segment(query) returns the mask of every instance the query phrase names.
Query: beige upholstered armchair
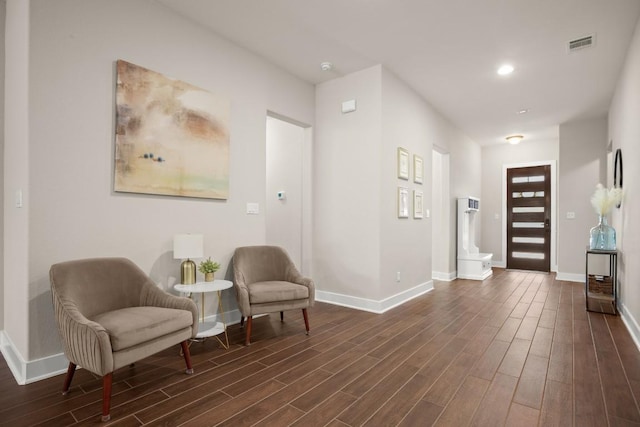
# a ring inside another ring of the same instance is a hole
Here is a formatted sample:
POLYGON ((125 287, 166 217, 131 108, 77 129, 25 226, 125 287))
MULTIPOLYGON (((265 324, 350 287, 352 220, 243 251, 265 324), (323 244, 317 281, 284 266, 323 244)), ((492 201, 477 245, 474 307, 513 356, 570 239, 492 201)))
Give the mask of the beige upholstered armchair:
POLYGON ((68 392, 77 365, 103 377, 103 398, 102 421, 109 420, 112 379, 112 374, 116 369, 133 363, 180 342, 189 375, 193 372, 187 340, 194 337, 197 332, 198 312, 195 303, 189 299, 170 295, 158 288, 152 280, 131 261, 123 258, 95 258, 65 262, 53 265, 50 270, 50 279, 55 316, 64 346, 64 352, 70 362, 63 388, 63 395, 68 392))
POLYGON ((252 322, 252 316, 260 314, 279 312, 283 321, 283 310, 302 309, 307 335, 309 331, 307 308, 313 306, 315 297, 315 287, 312 280, 304 277, 300 274, 284 249, 274 246, 250 246, 237 248, 233 256, 234 283, 238 305, 242 316, 241 325, 247 317, 245 345, 250 345, 252 322))

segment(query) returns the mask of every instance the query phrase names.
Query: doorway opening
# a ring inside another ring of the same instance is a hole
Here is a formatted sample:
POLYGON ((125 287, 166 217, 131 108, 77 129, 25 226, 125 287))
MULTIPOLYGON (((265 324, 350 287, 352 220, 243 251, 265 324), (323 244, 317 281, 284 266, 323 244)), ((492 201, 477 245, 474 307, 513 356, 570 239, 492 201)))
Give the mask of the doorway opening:
POLYGON ((450 155, 435 148, 432 151, 432 224, 432 278, 438 280, 450 281, 456 278, 454 248, 452 248, 450 242, 455 241, 455 235, 451 237, 451 206, 449 173, 450 155))
POLYGON ((266 121, 266 164, 265 241, 267 245, 281 246, 286 250, 297 267, 305 274, 310 274, 311 246, 311 139, 312 132, 310 127, 279 115, 269 112, 266 121))

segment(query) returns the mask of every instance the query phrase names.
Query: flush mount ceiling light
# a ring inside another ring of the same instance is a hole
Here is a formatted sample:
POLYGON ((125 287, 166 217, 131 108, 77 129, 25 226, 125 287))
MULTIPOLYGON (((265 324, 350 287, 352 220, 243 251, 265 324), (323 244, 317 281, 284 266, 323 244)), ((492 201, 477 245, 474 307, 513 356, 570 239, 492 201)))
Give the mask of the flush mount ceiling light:
POLYGON ((514 71, 514 67, 512 65, 508 64, 504 64, 498 68, 497 73, 502 76, 505 76, 510 74, 514 71))
POLYGON ((515 112, 520 115, 525 114, 529 112, 529 109, 521 109, 515 112))
POLYGON ((506 137, 507 142, 514 145, 517 144, 524 138, 523 135, 510 135, 506 137))
POLYGON ((322 62, 320 65, 321 70, 324 71, 331 71, 334 67, 334 65, 330 62, 322 62))

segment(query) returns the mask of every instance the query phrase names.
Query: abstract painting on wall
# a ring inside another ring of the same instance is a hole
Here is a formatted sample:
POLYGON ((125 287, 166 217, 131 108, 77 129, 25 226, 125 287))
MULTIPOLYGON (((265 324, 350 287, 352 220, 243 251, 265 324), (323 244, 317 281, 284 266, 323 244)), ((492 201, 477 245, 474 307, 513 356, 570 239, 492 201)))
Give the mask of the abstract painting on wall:
POLYGON ((227 200, 229 183, 229 144, 230 104, 228 100, 215 96, 207 91, 122 60, 117 60, 117 69, 114 191, 125 192, 227 200))

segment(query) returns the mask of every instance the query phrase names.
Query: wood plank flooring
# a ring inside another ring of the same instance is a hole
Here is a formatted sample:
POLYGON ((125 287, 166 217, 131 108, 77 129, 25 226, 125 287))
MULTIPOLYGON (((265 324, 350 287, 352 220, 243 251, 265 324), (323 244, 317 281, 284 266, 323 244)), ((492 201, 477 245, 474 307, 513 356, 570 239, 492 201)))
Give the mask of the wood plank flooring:
MULTIPOLYGON (((225 351, 212 339, 190 346, 196 374, 184 376, 184 362, 177 346, 114 373, 111 426, 165 425, 204 426, 420 426, 640 426, 640 354, 619 317, 586 312, 582 284, 556 281, 552 275, 494 269, 494 275, 483 282, 471 281, 436 282, 435 290, 381 315, 320 303, 310 310, 311 336, 306 336, 301 312, 286 312, 283 324, 277 314, 253 320, 253 345, 243 347, 243 331, 238 324, 229 327, 231 348, 225 351)), ((84 370, 77 371, 70 394, 62 396, 63 375, 24 386, 17 386, 3 359, 0 365, 0 425, 31 426, 95 425, 100 424, 101 380, 84 370)))

